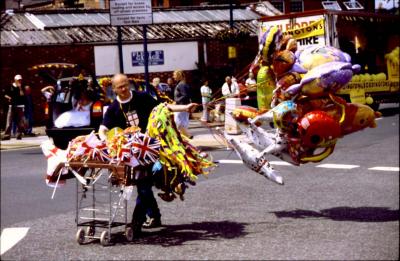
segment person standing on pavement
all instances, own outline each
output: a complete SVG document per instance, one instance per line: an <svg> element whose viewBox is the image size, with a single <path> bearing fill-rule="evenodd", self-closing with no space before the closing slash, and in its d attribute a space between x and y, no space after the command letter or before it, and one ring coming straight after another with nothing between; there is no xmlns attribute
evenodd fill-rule
<svg viewBox="0 0 400 261"><path fill-rule="evenodd" d="M135 126L140 128L141 132L145 132L148 123L148 119L152 109L160 103L160 99L154 99L148 92L142 92L130 91L128 77L124 74L116 74L112 79L112 85L113 89L116 94L116 98L109 106L104 116L103 121L99 128L99 135L102 140L106 140L107 132L113 128L118 127L124 129L128 127ZM148 168L140 169L140 175L136 181L137 193L136 205L133 212L131 225L135 237L139 236L142 227L146 219L146 214L151 214L153 221L144 227L154 227L161 226L161 214L152 190L153 182L151 172L152 165ZM196 104L192 103L185 105L181 105L167 104L168 108L172 111L190 111Z"/></svg>
<svg viewBox="0 0 400 261"><path fill-rule="evenodd" d="M209 122L209 113L208 109L209 103L211 99L212 91L210 87L208 85L208 80L204 80L203 83L203 84L200 89L201 94L202 98L202 102L203 112L202 114L201 121L205 122Z"/></svg>
<svg viewBox="0 0 400 261"><path fill-rule="evenodd" d="M216 113L215 117L216 119L220 119L220 115L222 112L222 106L225 106L225 99L228 98L238 97L240 93L240 89L236 81L236 79L232 78L229 76L228 75L225 79L225 82L222 87L221 90L223 97L223 102L216 105L216 110L215 108Z"/></svg>
<svg viewBox="0 0 400 261"><path fill-rule="evenodd" d="M32 132L33 128L33 123L34 123L33 119L34 107L32 93L31 87L27 85L26 87L25 85L25 95L26 99L25 110L25 114L24 114L27 121L27 127L25 131L25 135L28 136L32 137L36 136L36 134Z"/></svg>
<svg viewBox="0 0 400 261"><path fill-rule="evenodd" d="M6 92L4 96L10 104L9 109L10 111L7 116L7 123L5 133L1 140L9 140L11 137L12 123L15 122L17 126L17 134L16 139L20 140L25 130L25 126L24 109L25 109L26 99L23 86L22 85L22 76L18 74L14 76L14 82L11 86Z"/></svg>
<svg viewBox="0 0 400 261"><path fill-rule="evenodd" d="M186 82L186 78L184 72L181 70L175 70L173 73L174 80L179 83L175 86L174 95L174 100L177 105L186 105L191 103L191 94L189 85ZM193 136L189 133L188 129L190 113L186 111L179 112L175 112L174 117L175 122L180 133L189 138L193 138Z"/></svg>
<svg viewBox="0 0 400 261"><path fill-rule="evenodd" d="M247 95L243 100L243 101L242 105L246 105L251 106L257 108L257 92L256 94L257 88L257 83L254 75L252 71L250 71L248 75L248 77L245 82L246 89L247 93Z"/></svg>
<svg viewBox="0 0 400 261"><path fill-rule="evenodd" d="M173 94L175 87L173 78L169 77L168 79L167 77L167 82L166 82L169 88L169 91L167 92L167 96L172 99L173 99Z"/></svg>

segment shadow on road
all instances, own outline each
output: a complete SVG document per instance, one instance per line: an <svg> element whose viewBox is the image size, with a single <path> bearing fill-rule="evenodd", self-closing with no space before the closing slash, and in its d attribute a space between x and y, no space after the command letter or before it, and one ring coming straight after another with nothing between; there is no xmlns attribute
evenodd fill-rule
<svg viewBox="0 0 400 261"><path fill-rule="evenodd" d="M305 210L298 209L290 211L282 211L272 212L279 218L300 218L304 219L309 218L320 218L329 219L337 221L344 221L367 222L382 222L399 221L399 210L393 210L383 207L356 207L358 208L350 207L335 207L337 208L324 209L319 211Z"/></svg>
<svg viewBox="0 0 400 261"><path fill-rule="evenodd" d="M143 230L140 238L136 239L132 242L127 242L123 235L116 235L115 239L113 240L115 244L141 244L160 245L166 247L182 245L189 241L202 240L209 240L228 239L242 237L247 234L244 230L246 224L228 221L222 221L220 222L199 222L188 224L172 225L164 226L159 229Z"/></svg>

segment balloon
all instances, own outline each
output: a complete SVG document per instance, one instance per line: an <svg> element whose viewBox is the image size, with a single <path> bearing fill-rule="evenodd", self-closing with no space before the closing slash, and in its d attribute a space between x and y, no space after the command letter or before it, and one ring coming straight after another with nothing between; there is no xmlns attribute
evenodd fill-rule
<svg viewBox="0 0 400 261"><path fill-rule="evenodd" d="M273 91L275 88L275 78L271 69L267 66L262 66L259 71L257 75L257 98L258 106L259 110L266 110L270 109L272 98Z"/></svg>
<svg viewBox="0 0 400 261"><path fill-rule="evenodd" d="M268 28L268 29L263 35L260 42L259 49L262 59L265 63L271 63L272 55L280 41L282 37L282 33L278 28L277 26L272 26Z"/></svg>
<svg viewBox="0 0 400 261"><path fill-rule="evenodd" d="M228 141L234 148L237 154L242 160L245 165L252 170L279 184L283 186L283 180L281 176L279 176L266 159L262 157L256 157L259 155L258 151L248 144L240 141L233 137L229 136L224 132L225 137Z"/></svg>
<svg viewBox="0 0 400 261"><path fill-rule="evenodd" d="M336 48L331 46L327 46L311 45L302 50L296 52L296 56L298 61L306 70L310 70L322 64L337 61L349 63L351 62L351 57L346 53Z"/></svg>
<svg viewBox="0 0 400 261"><path fill-rule="evenodd" d="M297 104L292 101L284 101L279 104L270 110L264 113L253 118L251 121L253 123L259 122L260 123L264 123L272 128L279 128L282 130L288 131L291 127L292 129L298 118L301 113Z"/></svg>
<svg viewBox="0 0 400 261"><path fill-rule="evenodd" d="M250 106L243 105L235 108L232 112L232 116L236 121L243 122L247 123L247 121L249 118L251 119L257 116L258 114L258 109Z"/></svg>
<svg viewBox="0 0 400 261"><path fill-rule="evenodd" d="M289 87L285 92L292 96L296 95L300 93L307 96L311 97L315 97L326 96L328 92L335 93L352 79L353 72L357 72L360 68L359 65L353 65L349 63L341 62L330 62L318 66L309 71L307 74L305 74L299 84L295 84Z"/></svg>
<svg viewBox="0 0 400 261"><path fill-rule="evenodd" d="M367 128L367 127L374 128L377 126L376 122L376 118L380 118L381 114L380 112L376 112L370 107L366 105L354 103L347 103L345 107L345 112L346 116L344 121L341 125L341 129L342 135L346 135Z"/></svg>
<svg viewBox="0 0 400 261"><path fill-rule="evenodd" d="M341 134L339 122L335 120L324 111L313 111L306 114L299 120L298 125L298 132L299 132L302 144L303 145L310 148L324 147L328 147L334 145Z"/></svg>
<svg viewBox="0 0 400 261"><path fill-rule="evenodd" d="M373 99L369 96L370 97L366 97L365 102L366 100L366 104L371 105L373 103Z"/></svg>
<svg viewBox="0 0 400 261"><path fill-rule="evenodd" d="M273 64L272 62L274 74L278 77L287 72L291 69L294 64L296 60L294 53L288 50L283 50L274 55Z"/></svg>
<svg viewBox="0 0 400 261"><path fill-rule="evenodd" d="M247 137L250 142L242 142L225 134L225 137L239 155L246 166L255 171L278 183L283 185L283 180L269 164L267 160L268 156L273 155L296 166L310 162L320 162L332 154L339 138L368 127L376 128L376 118L380 116L380 112L375 112L367 105L347 103L343 98L335 96L336 92L351 81L358 81L386 79L386 75L382 74L374 75L356 75L361 69L360 65L352 65L350 55L336 48L328 46L310 46L298 51L296 41L287 35L282 37L281 31L274 27L270 27L260 40L260 51L254 63L254 67L260 66L257 76L257 96L259 111L251 108L241 106L232 112L233 117ZM373 103L372 97L366 97L366 103Z"/></svg>

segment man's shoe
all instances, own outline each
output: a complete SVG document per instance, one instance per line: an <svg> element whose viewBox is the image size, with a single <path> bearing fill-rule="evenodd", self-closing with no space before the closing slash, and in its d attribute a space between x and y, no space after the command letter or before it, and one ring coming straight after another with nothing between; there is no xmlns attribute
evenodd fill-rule
<svg viewBox="0 0 400 261"><path fill-rule="evenodd" d="M22 138L22 135L20 134L18 135L17 135L16 139L19 140L23 139Z"/></svg>
<svg viewBox="0 0 400 261"><path fill-rule="evenodd" d="M148 220L141 226L144 228L155 228L160 227L162 226L160 218L148 218Z"/></svg>
<svg viewBox="0 0 400 261"><path fill-rule="evenodd" d="M27 133L26 136L29 137L35 137L38 135L34 133Z"/></svg>

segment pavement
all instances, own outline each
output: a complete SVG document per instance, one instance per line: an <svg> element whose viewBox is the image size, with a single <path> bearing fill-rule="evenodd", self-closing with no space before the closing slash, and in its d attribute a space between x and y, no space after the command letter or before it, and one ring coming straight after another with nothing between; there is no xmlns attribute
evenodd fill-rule
<svg viewBox="0 0 400 261"><path fill-rule="evenodd" d="M191 131L194 135L193 139L191 139L190 143L195 146L205 150L215 149L227 147L227 146L221 137L217 135L215 129L218 127L224 129L224 122L219 122L203 123L199 120L200 118L200 114L193 114L189 125L189 129L195 129L204 128L209 130L198 135L195 130ZM33 128L33 133L37 133L37 137L23 137L20 141L13 137L9 140L1 141L0 151L1 150L22 149L23 148L39 147L43 142L49 139L45 132L45 126L38 126Z"/></svg>

